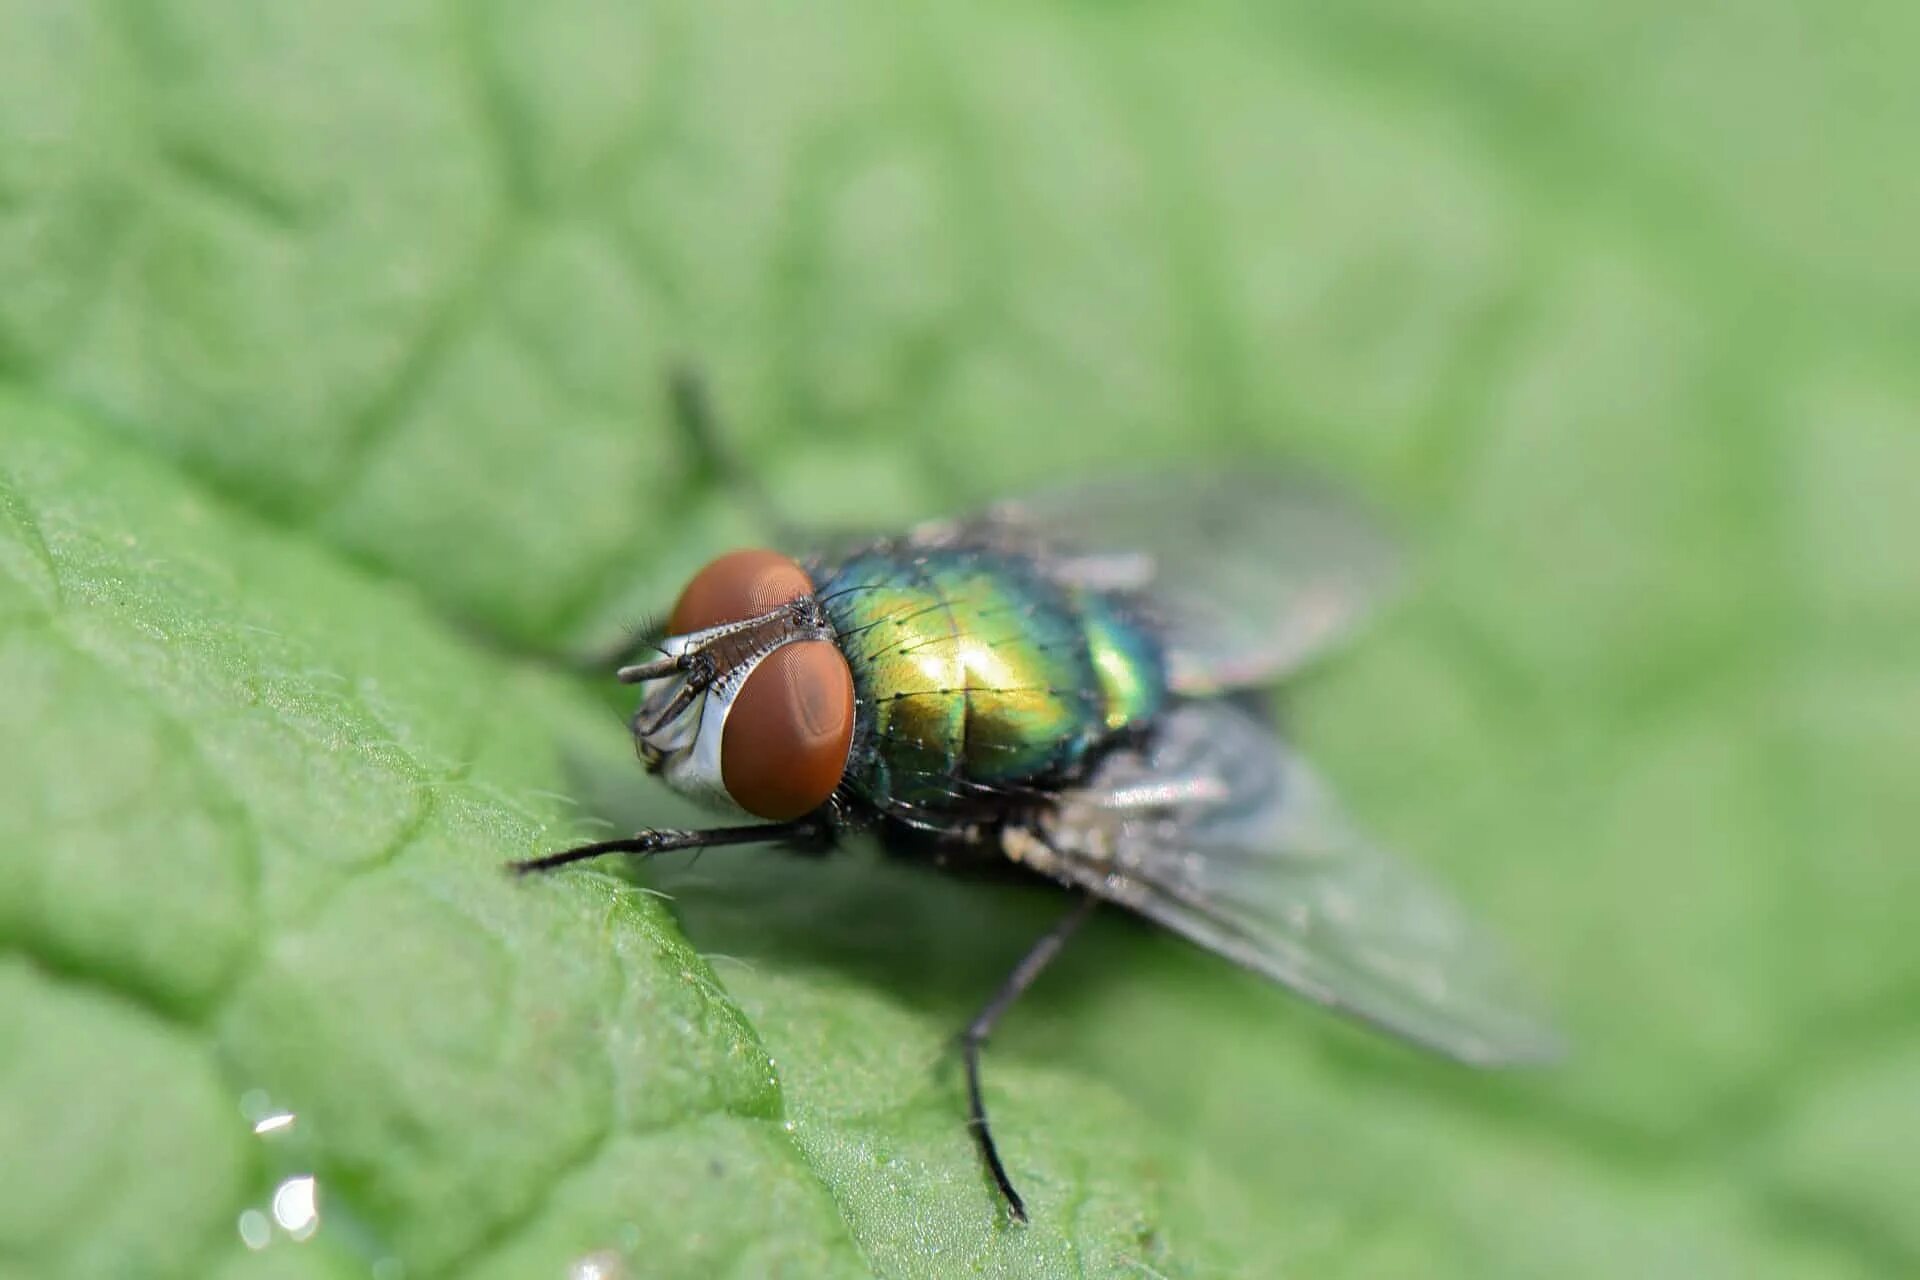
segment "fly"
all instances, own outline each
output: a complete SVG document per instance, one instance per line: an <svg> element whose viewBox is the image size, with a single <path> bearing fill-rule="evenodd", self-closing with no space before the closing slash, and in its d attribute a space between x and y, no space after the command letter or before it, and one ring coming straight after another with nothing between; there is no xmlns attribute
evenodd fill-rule
<svg viewBox="0 0 1920 1280"><path fill-rule="evenodd" d="M1105 482L998 504L976 514L798 555L765 549L728 552L695 573L677 600L650 657L617 670L641 695L631 728L646 769L727 820L709 829L644 830L513 864L523 874L597 858L756 843L822 848L863 832L908 855L1015 865L1063 885L1077 899L962 1031L970 1131L1014 1220L1028 1215L994 1142L981 1091L980 1052L997 1023L1101 902L1130 910L1311 1000L1462 1062L1488 1067L1549 1059L1558 1052L1554 1034L1526 1012L1498 963L1445 893L1356 831L1306 762L1236 693L1279 681L1351 630L1394 580L1395 555L1369 522L1326 492L1271 473L1240 471ZM695 383L675 384L682 420L716 474L739 478L718 450Z"/></svg>

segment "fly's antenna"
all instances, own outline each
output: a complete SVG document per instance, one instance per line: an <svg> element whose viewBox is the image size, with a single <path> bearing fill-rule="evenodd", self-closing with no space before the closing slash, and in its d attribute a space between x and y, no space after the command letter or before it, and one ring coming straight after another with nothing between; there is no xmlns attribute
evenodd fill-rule
<svg viewBox="0 0 1920 1280"><path fill-rule="evenodd" d="M684 670L687 674L685 680L674 696L647 728L641 731L641 736L650 737L658 733L687 709L709 686L715 678L718 668L712 656L702 651L694 651L673 660L661 674L668 674L675 670ZM624 680L625 670L621 674Z"/></svg>
<svg viewBox="0 0 1920 1280"><path fill-rule="evenodd" d="M623 684L635 684L671 675L688 667L691 663L686 655L670 655L646 663L623 666L616 671L616 679Z"/></svg>

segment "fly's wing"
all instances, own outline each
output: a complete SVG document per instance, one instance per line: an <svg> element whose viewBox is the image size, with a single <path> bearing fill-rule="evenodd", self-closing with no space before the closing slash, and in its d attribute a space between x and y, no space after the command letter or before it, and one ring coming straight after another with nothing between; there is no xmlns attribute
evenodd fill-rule
<svg viewBox="0 0 1920 1280"><path fill-rule="evenodd" d="M1037 551L1057 578L1079 586L1138 595L1146 601L1167 643L1170 681L1177 690L1196 694L1273 681L1297 667L1348 631L1396 582L1398 558L1389 541L1354 507L1304 479L1254 468L1244 471L1143 476L1048 492L995 505L974 519L923 526L916 536L982 538Z"/></svg>
<svg viewBox="0 0 1920 1280"><path fill-rule="evenodd" d="M1033 867L1128 908L1311 999L1458 1060L1488 1066L1547 1060L1560 1052L1556 1036L1526 1011L1502 967L1443 891L1351 830L1323 785L1270 728L1229 702L1183 703L1169 712L1149 746L1108 756L1084 787L1066 794L1036 833L1009 834L1007 851Z"/></svg>

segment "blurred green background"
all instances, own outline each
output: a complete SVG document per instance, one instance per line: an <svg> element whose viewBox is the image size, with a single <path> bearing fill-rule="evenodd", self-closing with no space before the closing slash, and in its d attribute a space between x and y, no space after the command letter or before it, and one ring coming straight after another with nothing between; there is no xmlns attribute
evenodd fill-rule
<svg viewBox="0 0 1920 1280"><path fill-rule="evenodd" d="M446 1276L1895 1276L1920 1270L1920 871L1920 600L1914 556L1920 460L1920 10L1910 5L1241 4L442 4L0 0L0 1277L420 1278ZM1051 913L1044 896L844 859L822 866L733 851L648 878L673 901L596 872L515 887L496 866L608 822L660 820L605 689L524 656L591 645L755 528L695 470L666 423L659 371L676 356L704 366L739 448L794 514L827 522L900 520L1119 465L1285 454L1340 477L1405 527L1419 584L1360 646L1288 693L1289 723L1374 831L1455 883L1559 1009L1577 1054L1551 1074L1481 1078L1365 1037L1129 921L1104 918L1005 1025L987 1066L996 1120L1036 1222L1008 1227L968 1141L947 1038Z"/></svg>

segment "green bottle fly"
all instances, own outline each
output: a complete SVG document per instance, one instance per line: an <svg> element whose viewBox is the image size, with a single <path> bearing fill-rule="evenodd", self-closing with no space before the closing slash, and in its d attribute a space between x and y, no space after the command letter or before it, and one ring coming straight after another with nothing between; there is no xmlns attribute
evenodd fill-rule
<svg viewBox="0 0 1920 1280"><path fill-rule="evenodd" d="M1309 765L1240 692L1281 679L1351 628L1393 580L1392 550L1354 510L1319 490L1249 467L1214 474L1150 476L1041 494L799 561L771 548L730 551L694 574L642 660L618 671L642 692L632 729L642 763L677 792L729 817L727 826L646 830L521 861L520 872L544 871L612 853L640 856L758 842L815 852L868 833L901 855L998 860L1063 886L1075 900L961 1032L970 1130L1011 1218L1028 1215L988 1125L979 1054L996 1023L1099 902L1124 908L1317 1002L1464 1062L1487 1066L1552 1058L1559 1044L1444 893L1376 846L1348 821Z"/></svg>

